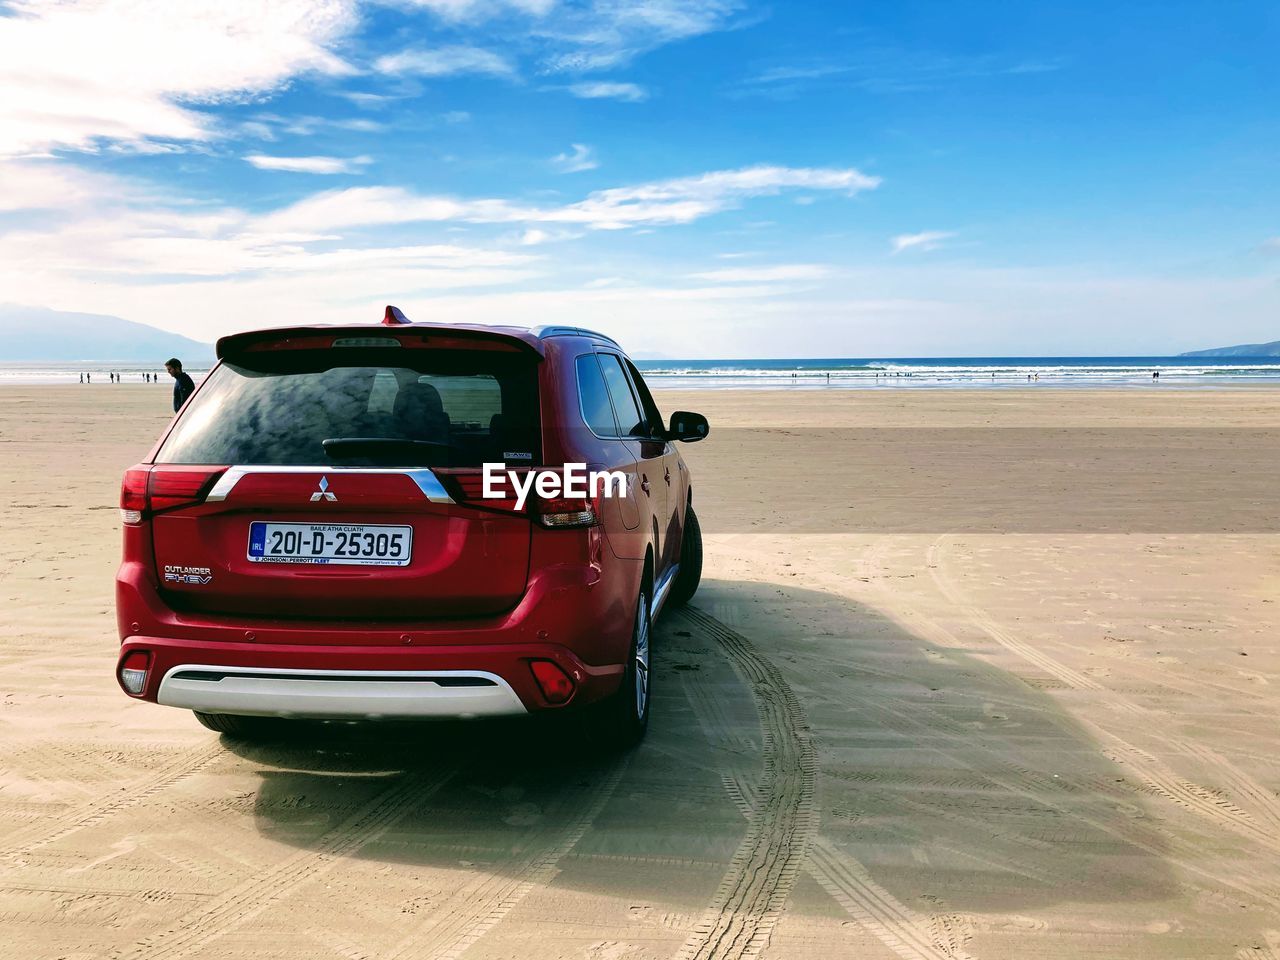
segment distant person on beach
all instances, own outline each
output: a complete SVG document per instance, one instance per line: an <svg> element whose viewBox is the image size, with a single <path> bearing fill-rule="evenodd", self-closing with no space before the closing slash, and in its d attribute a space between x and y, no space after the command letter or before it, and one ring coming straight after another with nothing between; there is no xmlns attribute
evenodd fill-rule
<svg viewBox="0 0 1280 960"><path fill-rule="evenodd" d="M165 369L175 381L173 393L173 409L175 413L179 411L186 399L194 392L195 386L190 376L183 371L181 361L176 358L172 358L165 362Z"/></svg>
<svg viewBox="0 0 1280 960"><path fill-rule="evenodd" d="M84 384L85 380L85 376L83 372L81 372L79 376L79 380L80 384Z"/></svg>
<svg viewBox="0 0 1280 960"><path fill-rule="evenodd" d="M1158 380L1160 376L1160 372L1158 371L1153 371L1152 376L1152 380Z"/></svg>

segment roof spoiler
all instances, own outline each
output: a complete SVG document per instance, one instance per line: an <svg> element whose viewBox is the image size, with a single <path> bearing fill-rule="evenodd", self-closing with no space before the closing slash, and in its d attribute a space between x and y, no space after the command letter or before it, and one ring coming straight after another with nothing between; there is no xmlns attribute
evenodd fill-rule
<svg viewBox="0 0 1280 960"><path fill-rule="evenodd" d="M336 338L352 337L359 338L379 337L377 328L364 325L312 326L252 330L221 337L216 343L216 355L222 361L251 353L274 352L298 349L329 349ZM545 355L543 343L530 333L513 333L502 329L413 323L406 318L383 325L402 330L406 339L427 344L447 341L455 345L464 341L501 343L527 351L540 358ZM389 330L379 336L389 340L393 333Z"/></svg>

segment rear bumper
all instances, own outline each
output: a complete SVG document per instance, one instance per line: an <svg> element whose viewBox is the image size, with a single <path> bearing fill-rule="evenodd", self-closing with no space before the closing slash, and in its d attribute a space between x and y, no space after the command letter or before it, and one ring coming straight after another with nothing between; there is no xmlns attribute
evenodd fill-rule
<svg viewBox="0 0 1280 960"><path fill-rule="evenodd" d="M520 707L489 690L476 705L457 695L441 696L438 685L416 691L433 702L402 704L394 715L386 710L385 696L368 697L356 687L350 696L338 690L337 716L459 716L557 709L602 699L619 687L629 646L642 564L614 560L608 578L590 565L563 564L544 567L535 574L523 599L514 609L493 617L451 621L403 622L344 620L290 620L175 611L163 602L149 567L136 561L122 564L116 580L117 619L121 637L120 660L138 649L151 655L145 685L136 698L211 712L301 715L289 698L304 689L285 679L273 685L252 682L253 710L245 708L238 692L225 704L202 699L216 693L220 697L245 681L196 689L168 684L165 699L160 696L161 681L178 666L193 665L251 671L336 671L370 681L379 673L460 673L500 678ZM574 681L576 691L566 704L551 704L543 695L529 667L532 660L550 660ZM313 695L336 696L317 688Z"/></svg>
<svg viewBox="0 0 1280 960"><path fill-rule="evenodd" d="M621 680L624 665L589 666L564 647L552 644L436 646L429 648L243 643L222 643L142 636L132 638L121 646L120 663L133 651L146 651L150 656L145 684L136 699L212 713L276 716L369 718L460 717L512 715L594 702L615 691ZM544 697L529 666L533 660L550 660L575 681L575 692L567 704L552 704ZM488 682L463 684L443 678L472 678ZM184 676L201 671L205 677Z"/></svg>
<svg viewBox="0 0 1280 960"><path fill-rule="evenodd" d="M159 681L156 700L161 704L209 713L330 719L359 719L509 716L528 712L507 681L494 674L481 672L362 671L356 674L344 671L291 669L249 670L183 663L166 671Z"/></svg>

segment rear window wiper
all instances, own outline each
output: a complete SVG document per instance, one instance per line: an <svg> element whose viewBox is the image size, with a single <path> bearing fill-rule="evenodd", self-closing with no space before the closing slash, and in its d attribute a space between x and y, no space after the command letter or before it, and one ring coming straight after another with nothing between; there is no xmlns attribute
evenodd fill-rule
<svg viewBox="0 0 1280 960"><path fill-rule="evenodd" d="M438 460L438 451L450 450L450 444L443 442L397 438L361 437L346 438L329 438L321 442L327 456L333 459L361 459L402 458L416 462L424 462L428 459Z"/></svg>

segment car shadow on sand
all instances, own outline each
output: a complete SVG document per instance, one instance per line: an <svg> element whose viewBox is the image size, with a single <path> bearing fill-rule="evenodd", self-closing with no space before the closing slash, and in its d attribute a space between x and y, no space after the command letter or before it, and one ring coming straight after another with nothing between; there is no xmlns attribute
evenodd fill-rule
<svg viewBox="0 0 1280 960"><path fill-rule="evenodd" d="M1176 884L1164 855L1166 843L1137 784L1051 694L961 650L939 647L866 607L821 591L721 581L707 583L691 613L673 611L657 624L654 715L648 738L640 748L615 756L590 747L589 731L578 724L550 722L300 725L277 743L222 739L261 779L252 810L257 830L273 841L365 862L421 867L402 891L387 877L387 895L407 897L430 881L442 896L474 900L494 877L658 905L670 915L697 917L713 904L744 845L793 804L807 804L805 816L789 820L803 869L836 899L868 892L912 910L1019 913L1061 902L1134 904L1169 899ZM796 737L813 761L807 787L782 797L769 794L778 778L779 737ZM795 728L761 726L778 700L794 700ZM805 610L804 625L785 629L787 605ZM760 676L759 663L776 666L776 677Z"/></svg>

